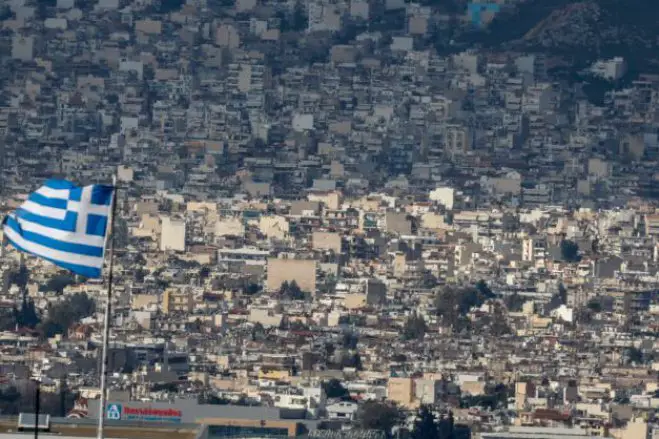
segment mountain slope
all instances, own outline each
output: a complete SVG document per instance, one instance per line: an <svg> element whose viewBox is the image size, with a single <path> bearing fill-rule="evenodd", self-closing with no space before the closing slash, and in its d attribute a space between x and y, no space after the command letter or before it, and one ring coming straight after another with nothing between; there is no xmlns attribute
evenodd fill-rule
<svg viewBox="0 0 659 439"><path fill-rule="evenodd" d="M595 58L607 58L615 56L625 56L636 68L646 68L651 65L650 61L659 56L658 48L659 30L659 0L591 0L581 1L559 0L527 0L512 11L503 13L496 17L488 28L475 37L477 41L488 47L532 50L570 57L576 61L589 61Z"/></svg>

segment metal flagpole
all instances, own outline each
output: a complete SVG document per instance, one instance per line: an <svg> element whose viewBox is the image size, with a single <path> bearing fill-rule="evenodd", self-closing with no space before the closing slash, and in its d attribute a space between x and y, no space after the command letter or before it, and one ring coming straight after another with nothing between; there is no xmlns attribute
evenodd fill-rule
<svg viewBox="0 0 659 439"><path fill-rule="evenodd" d="M104 435L105 411L107 388L107 363L109 343L111 304L113 281L113 268L114 260L113 256L114 244L114 230L117 202L117 181L116 176L113 176L113 193L109 231L109 236L108 255L109 259L108 274L108 281L104 322L103 346L102 355L100 383L101 392L98 416L98 420L97 439L103 439Z"/></svg>
<svg viewBox="0 0 659 439"><path fill-rule="evenodd" d="M36 385L35 394L35 412L34 433L34 439L38 439L39 431L39 427L40 405L40 376L39 379L35 380Z"/></svg>

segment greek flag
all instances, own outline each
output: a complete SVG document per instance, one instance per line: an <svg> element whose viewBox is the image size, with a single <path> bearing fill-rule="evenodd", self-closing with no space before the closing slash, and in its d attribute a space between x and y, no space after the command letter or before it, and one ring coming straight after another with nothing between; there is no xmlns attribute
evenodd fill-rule
<svg viewBox="0 0 659 439"><path fill-rule="evenodd" d="M37 190L29 195L27 200L15 211L6 216L3 222L4 235L8 242L18 250L38 256L72 272L87 277L100 277L102 272L108 219L110 215L114 186L94 185L78 187L68 181L60 180L49 180Z"/></svg>

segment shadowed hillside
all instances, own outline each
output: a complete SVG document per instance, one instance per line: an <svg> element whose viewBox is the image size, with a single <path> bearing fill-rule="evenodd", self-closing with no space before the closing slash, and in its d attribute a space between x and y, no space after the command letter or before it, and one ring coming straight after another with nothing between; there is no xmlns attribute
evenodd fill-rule
<svg viewBox="0 0 659 439"><path fill-rule="evenodd" d="M563 0L529 0L512 9L497 16L486 30L465 35L466 39L492 48L525 49L566 56L577 62L623 55L637 69L653 68L652 59L658 56L657 52L659 33L659 3L655 0L591 0L585 1Z"/></svg>

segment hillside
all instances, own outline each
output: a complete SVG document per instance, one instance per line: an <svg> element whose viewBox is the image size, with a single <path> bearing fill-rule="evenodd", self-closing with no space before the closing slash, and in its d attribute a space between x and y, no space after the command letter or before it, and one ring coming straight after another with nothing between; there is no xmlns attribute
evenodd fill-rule
<svg viewBox="0 0 659 439"><path fill-rule="evenodd" d="M629 60L634 68L641 69L651 68L653 59L659 56L657 43L659 36L659 2L655 0L588 0L584 1L564 0L528 0L514 9L499 15L486 30L464 37L490 48L521 49L545 52L549 54L562 55L572 59L576 63L588 62L596 58L606 58L616 56L623 56Z"/></svg>

